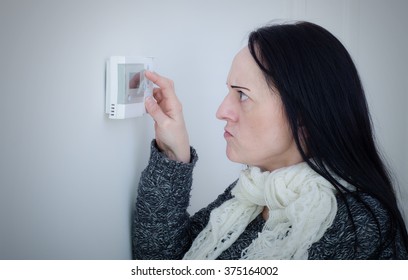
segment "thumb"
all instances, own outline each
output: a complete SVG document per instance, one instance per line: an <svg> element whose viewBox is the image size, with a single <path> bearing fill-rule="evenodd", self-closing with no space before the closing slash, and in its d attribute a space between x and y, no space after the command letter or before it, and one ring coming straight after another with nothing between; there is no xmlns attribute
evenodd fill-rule
<svg viewBox="0 0 408 280"><path fill-rule="evenodd" d="M167 117L162 110L155 100L152 96L148 96L145 101L145 106L147 111L151 116L154 120L155 122L159 124L163 122Z"/></svg>

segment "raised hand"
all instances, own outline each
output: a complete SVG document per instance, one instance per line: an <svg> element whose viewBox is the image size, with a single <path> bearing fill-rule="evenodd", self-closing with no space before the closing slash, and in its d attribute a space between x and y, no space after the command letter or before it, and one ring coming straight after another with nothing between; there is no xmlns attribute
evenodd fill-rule
<svg viewBox="0 0 408 280"><path fill-rule="evenodd" d="M160 88L154 88L153 97L147 97L145 104L147 112L151 115L155 122L155 132L156 142L160 150L165 153L168 158L185 163L190 162L190 150L189 139L183 116L182 106L175 93L174 85L173 81L154 72L146 71L145 74L146 78L150 80Z"/></svg>

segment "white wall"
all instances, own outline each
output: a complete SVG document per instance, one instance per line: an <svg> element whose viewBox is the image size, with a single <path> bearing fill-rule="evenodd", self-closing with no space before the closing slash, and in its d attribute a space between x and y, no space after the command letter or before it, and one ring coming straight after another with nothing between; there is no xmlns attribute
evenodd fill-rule
<svg viewBox="0 0 408 280"><path fill-rule="evenodd" d="M389 163L393 168L395 179L401 189L401 199L405 212L405 216L408 217L408 178L407 135L408 131L406 125L408 118L407 108L408 104L408 89L405 81L408 71L408 38L407 34L408 20L406 16L408 9L408 1L366 1L361 1L362 5L360 11L360 37L358 62L362 75L365 88L372 111L375 126L380 146L386 155Z"/></svg>
<svg viewBox="0 0 408 280"><path fill-rule="evenodd" d="M244 43L247 33L256 27L276 18L299 18L312 20L326 27L345 42L354 56L366 88L379 140L393 167L406 196L408 180L407 170L408 150L403 144L408 140L407 114L405 110L407 103L407 38L388 31L395 27L402 34L407 24L404 14L408 9L406 1L326 1L322 0L228 1L143 1L137 0L104 1L0 0L0 91L2 103L0 114L0 259L130 259L130 215L140 173L147 163L149 143L153 135L149 117L117 121L109 120L104 114L104 99L105 59L112 55L138 55L155 56L159 72L170 77L175 81L178 94L183 103L192 145L197 149L200 157L195 173L190 211L194 212L208 203L236 178L241 166L229 162L224 155L223 123L215 119L215 113L226 92L225 82L232 58Z"/></svg>

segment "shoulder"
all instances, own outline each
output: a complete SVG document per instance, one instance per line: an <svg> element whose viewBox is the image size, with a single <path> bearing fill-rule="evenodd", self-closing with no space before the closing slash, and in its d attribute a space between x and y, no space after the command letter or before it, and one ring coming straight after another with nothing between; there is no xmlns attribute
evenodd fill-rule
<svg viewBox="0 0 408 280"><path fill-rule="evenodd" d="M337 222L340 222L340 220L354 222L356 226L368 226L367 230L371 230L373 225L377 229L378 225L382 228L386 227L388 223L389 219L389 214L385 207L381 204L379 200L365 193L352 192L345 194L341 195L337 195L338 212L337 213Z"/></svg>
<svg viewBox="0 0 408 280"><path fill-rule="evenodd" d="M365 193L352 192L344 194L337 194L338 211L332 225L326 232L319 242L313 244L309 251L309 258L316 259L366 259L371 258L381 246L382 243L389 241L385 239L389 232L390 217L388 212L379 200ZM394 258L393 253L392 246L387 246L380 254L377 258Z"/></svg>

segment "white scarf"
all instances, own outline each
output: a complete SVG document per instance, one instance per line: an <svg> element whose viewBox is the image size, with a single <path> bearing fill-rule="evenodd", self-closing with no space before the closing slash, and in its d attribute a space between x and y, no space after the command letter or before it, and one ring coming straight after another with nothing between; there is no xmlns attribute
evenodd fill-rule
<svg viewBox="0 0 408 280"><path fill-rule="evenodd" d="M331 183L313 170L304 162L303 162L292 166L286 167L270 172L262 172L258 167L252 167L242 172L238 181L232 192L233 198L224 202L220 207L212 210L208 224L194 241L189 251L185 254L184 259L216 259L221 253L232 245L246 228L248 224L262 212L266 205L269 210L269 216L262 230L249 246L242 253L242 259L307 259L310 246L321 238L327 229L331 226L337 211L337 204L335 196L335 190Z"/></svg>

